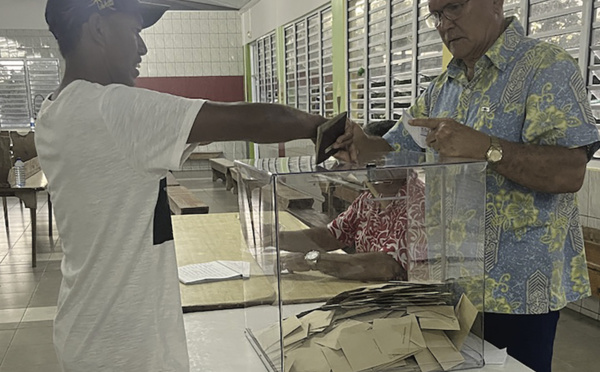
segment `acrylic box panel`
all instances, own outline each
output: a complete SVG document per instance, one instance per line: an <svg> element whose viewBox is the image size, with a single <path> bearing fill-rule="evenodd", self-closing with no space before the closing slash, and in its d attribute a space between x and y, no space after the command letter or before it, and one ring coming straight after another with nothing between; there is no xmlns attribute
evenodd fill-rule
<svg viewBox="0 0 600 372"><path fill-rule="evenodd" d="M315 167L313 157L307 156L237 162L241 228L248 248L275 291L275 301L270 305L248 308L246 312L246 335L269 371L433 371L469 369L483 365L483 322L480 315L483 300L485 201L485 163L458 159L439 160L421 153L396 153L364 167L339 164L332 160Z"/></svg>

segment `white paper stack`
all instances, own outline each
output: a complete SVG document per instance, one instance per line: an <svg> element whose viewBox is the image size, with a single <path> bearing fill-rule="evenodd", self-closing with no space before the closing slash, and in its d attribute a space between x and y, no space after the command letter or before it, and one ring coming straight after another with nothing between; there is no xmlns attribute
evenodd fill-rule
<svg viewBox="0 0 600 372"><path fill-rule="evenodd" d="M250 263L243 261L213 261L204 263L187 265L178 268L178 272L179 280L185 284L193 284L206 282L210 282L234 279L245 279L250 277Z"/></svg>

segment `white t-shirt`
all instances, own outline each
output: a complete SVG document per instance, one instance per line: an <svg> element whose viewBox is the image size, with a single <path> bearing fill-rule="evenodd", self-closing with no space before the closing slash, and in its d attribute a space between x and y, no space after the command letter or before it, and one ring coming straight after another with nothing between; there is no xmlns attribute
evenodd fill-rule
<svg viewBox="0 0 600 372"><path fill-rule="evenodd" d="M54 342L60 363L65 372L124 371L130 372L189 371L189 363L184 329L170 216L165 187L167 170L179 168L187 139L194 121L204 102L120 85L103 86L83 81L75 81L66 87L54 101L46 100L42 106L36 126L36 146L41 166L47 178L64 254L61 268L63 274L54 326Z"/></svg>

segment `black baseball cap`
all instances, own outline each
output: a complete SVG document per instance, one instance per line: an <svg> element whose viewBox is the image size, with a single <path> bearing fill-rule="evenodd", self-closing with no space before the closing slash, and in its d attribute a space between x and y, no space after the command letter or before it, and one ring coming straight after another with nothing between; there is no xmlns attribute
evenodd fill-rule
<svg viewBox="0 0 600 372"><path fill-rule="evenodd" d="M155 24L169 8L168 6L142 2L138 0L47 0L45 15L46 21L49 26L50 31L54 34L57 39L65 33L71 32L73 28L81 25L88 21L89 17L94 13L107 14L111 12L122 12L132 14L139 14L142 18L142 27L147 28Z"/></svg>

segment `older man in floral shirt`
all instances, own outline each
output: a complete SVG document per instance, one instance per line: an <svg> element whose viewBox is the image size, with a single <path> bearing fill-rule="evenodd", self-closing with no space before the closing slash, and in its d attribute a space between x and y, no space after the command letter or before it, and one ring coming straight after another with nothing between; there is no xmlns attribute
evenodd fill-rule
<svg viewBox="0 0 600 372"><path fill-rule="evenodd" d="M441 155L488 160L486 216L486 257L485 338L499 347L507 347L510 354L537 371L550 371L554 338L560 309L568 303L591 295L575 192L582 186L587 162L600 145L582 76L576 61L564 50L556 46L526 37L522 26L516 18L504 18L502 0L457 1L453 0L430 0L429 19L454 57L447 70L434 81L408 112L415 118L410 124L430 129L426 144ZM354 151L347 154L352 158L359 154L387 149L414 150L420 149L400 124L395 126L382 140L364 136L356 129Z"/></svg>

